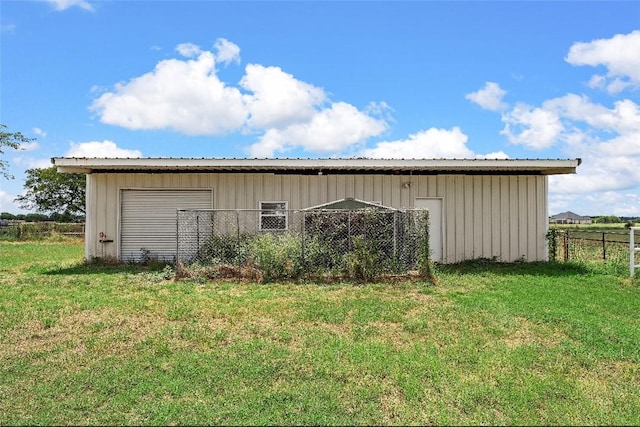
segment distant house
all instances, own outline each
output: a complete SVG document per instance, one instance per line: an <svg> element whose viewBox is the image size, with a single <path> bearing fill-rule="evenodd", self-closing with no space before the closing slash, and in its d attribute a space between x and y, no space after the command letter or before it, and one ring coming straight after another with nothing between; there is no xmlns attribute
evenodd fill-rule
<svg viewBox="0 0 640 427"><path fill-rule="evenodd" d="M370 207L393 209L428 209L430 213L430 246L433 261L450 263L476 258L495 258L504 261L547 259L548 203L548 175L575 173L581 159L389 159L339 158L325 159L104 158L53 158L53 162L59 172L87 174L85 255L87 259L107 256L127 260L140 256L142 247L164 260L176 255L177 209L256 209L265 218L270 217L280 231L288 228L287 211L312 208L335 209Z"/></svg>
<svg viewBox="0 0 640 427"><path fill-rule="evenodd" d="M557 224L592 224L592 218L588 216L581 216L570 211L565 212L561 213L551 216L549 222Z"/></svg>

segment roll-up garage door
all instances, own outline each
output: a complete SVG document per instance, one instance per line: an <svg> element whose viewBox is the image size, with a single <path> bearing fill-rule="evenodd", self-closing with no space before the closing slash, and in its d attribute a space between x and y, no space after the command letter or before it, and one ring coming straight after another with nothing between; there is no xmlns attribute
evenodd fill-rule
<svg viewBox="0 0 640 427"><path fill-rule="evenodd" d="M146 255L163 260L172 260L176 254L176 223L177 209L212 209L212 190L123 190L121 194L121 236L120 255L122 260L139 260Z"/></svg>

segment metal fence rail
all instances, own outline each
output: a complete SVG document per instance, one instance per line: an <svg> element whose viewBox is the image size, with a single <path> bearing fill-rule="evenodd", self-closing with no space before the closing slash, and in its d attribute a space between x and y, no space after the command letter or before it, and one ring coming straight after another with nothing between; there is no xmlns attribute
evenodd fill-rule
<svg viewBox="0 0 640 427"><path fill-rule="evenodd" d="M367 279L384 274L407 274L421 269L428 260L428 210L398 210L376 209L348 210L179 210L177 217L177 261L185 265L195 264L216 267L222 276L226 272L232 275L241 276L243 272L258 271L267 278L287 278L314 277L326 275L348 276Z"/></svg>
<svg viewBox="0 0 640 427"><path fill-rule="evenodd" d="M56 235L69 236L83 238L85 230L85 223L60 223L47 221L42 222L7 221L0 223L0 239L11 240L36 240L48 238Z"/></svg>
<svg viewBox="0 0 640 427"><path fill-rule="evenodd" d="M549 234L549 259L553 261L591 261L604 262L623 266L628 263L630 254L629 247L630 233L627 231L607 231L585 230L575 229L577 230L551 230ZM638 232L636 232L636 239L638 239Z"/></svg>

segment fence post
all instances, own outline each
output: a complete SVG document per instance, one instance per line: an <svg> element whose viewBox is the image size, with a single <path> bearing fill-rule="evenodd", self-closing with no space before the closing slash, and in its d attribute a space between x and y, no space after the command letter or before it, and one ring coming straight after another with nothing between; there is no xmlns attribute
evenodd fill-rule
<svg viewBox="0 0 640 427"><path fill-rule="evenodd" d="M175 264L176 268L179 264L180 256L180 230L179 226L180 220L180 211L178 208L176 211L176 253L174 266ZM104 253L104 244L100 246L102 246L102 250Z"/></svg>
<svg viewBox="0 0 640 427"><path fill-rule="evenodd" d="M197 213L196 214L196 237L197 247L200 248L200 227L199 220L200 216L199 212Z"/></svg>
<svg viewBox="0 0 640 427"><path fill-rule="evenodd" d="M605 234L603 231L602 236L602 242L603 256L603 260L606 260L606 249L605 238Z"/></svg>
<svg viewBox="0 0 640 427"><path fill-rule="evenodd" d="M303 271L308 274L307 269L305 253L306 233L306 211L302 211L301 237L302 240L301 245L301 252Z"/></svg>
<svg viewBox="0 0 640 427"><path fill-rule="evenodd" d="M238 271L240 271L241 265L240 246L241 248L240 235L240 225L239 212L236 208L235 212L236 220L236 254Z"/></svg>
<svg viewBox="0 0 640 427"><path fill-rule="evenodd" d="M394 211L393 214L393 257L394 263L397 263L397 226L398 228L397 221L398 211Z"/></svg>
<svg viewBox="0 0 640 427"><path fill-rule="evenodd" d="M349 209L347 212L348 221L347 222L347 227L348 227L347 231L348 247L350 253L352 250L352 245L351 226L351 212Z"/></svg>
<svg viewBox="0 0 640 427"><path fill-rule="evenodd" d="M640 264L636 264L635 257L636 252L640 253L640 247L638 248L635 247L634 234L636 230L640 230L640 227L630 227L630 236L629 240L630 248L630 277L633 279L635 276L635 269L640 268Z"/></svg>
<svg viewBox="0 0 640 427"><path fill-rule="evenodd" d="M564 260L565 262L569 261L569 231L567 230L565 230L563 241L564 253Z"/></svg>

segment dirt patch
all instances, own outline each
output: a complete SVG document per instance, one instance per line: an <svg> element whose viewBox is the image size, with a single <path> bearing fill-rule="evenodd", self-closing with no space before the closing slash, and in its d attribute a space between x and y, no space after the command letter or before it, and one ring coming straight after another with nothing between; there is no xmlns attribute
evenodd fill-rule
<svg viewBox="0 0 640 427"><path fill-rule="evenodd" d="M509 330L500 341L509 348L513 349L521 346L537 344L549 348L557 347L561 342L569 339L569 337L558 331L546 330L550 328L534 324L526 318L516 317L517 325Z"/></svg>

